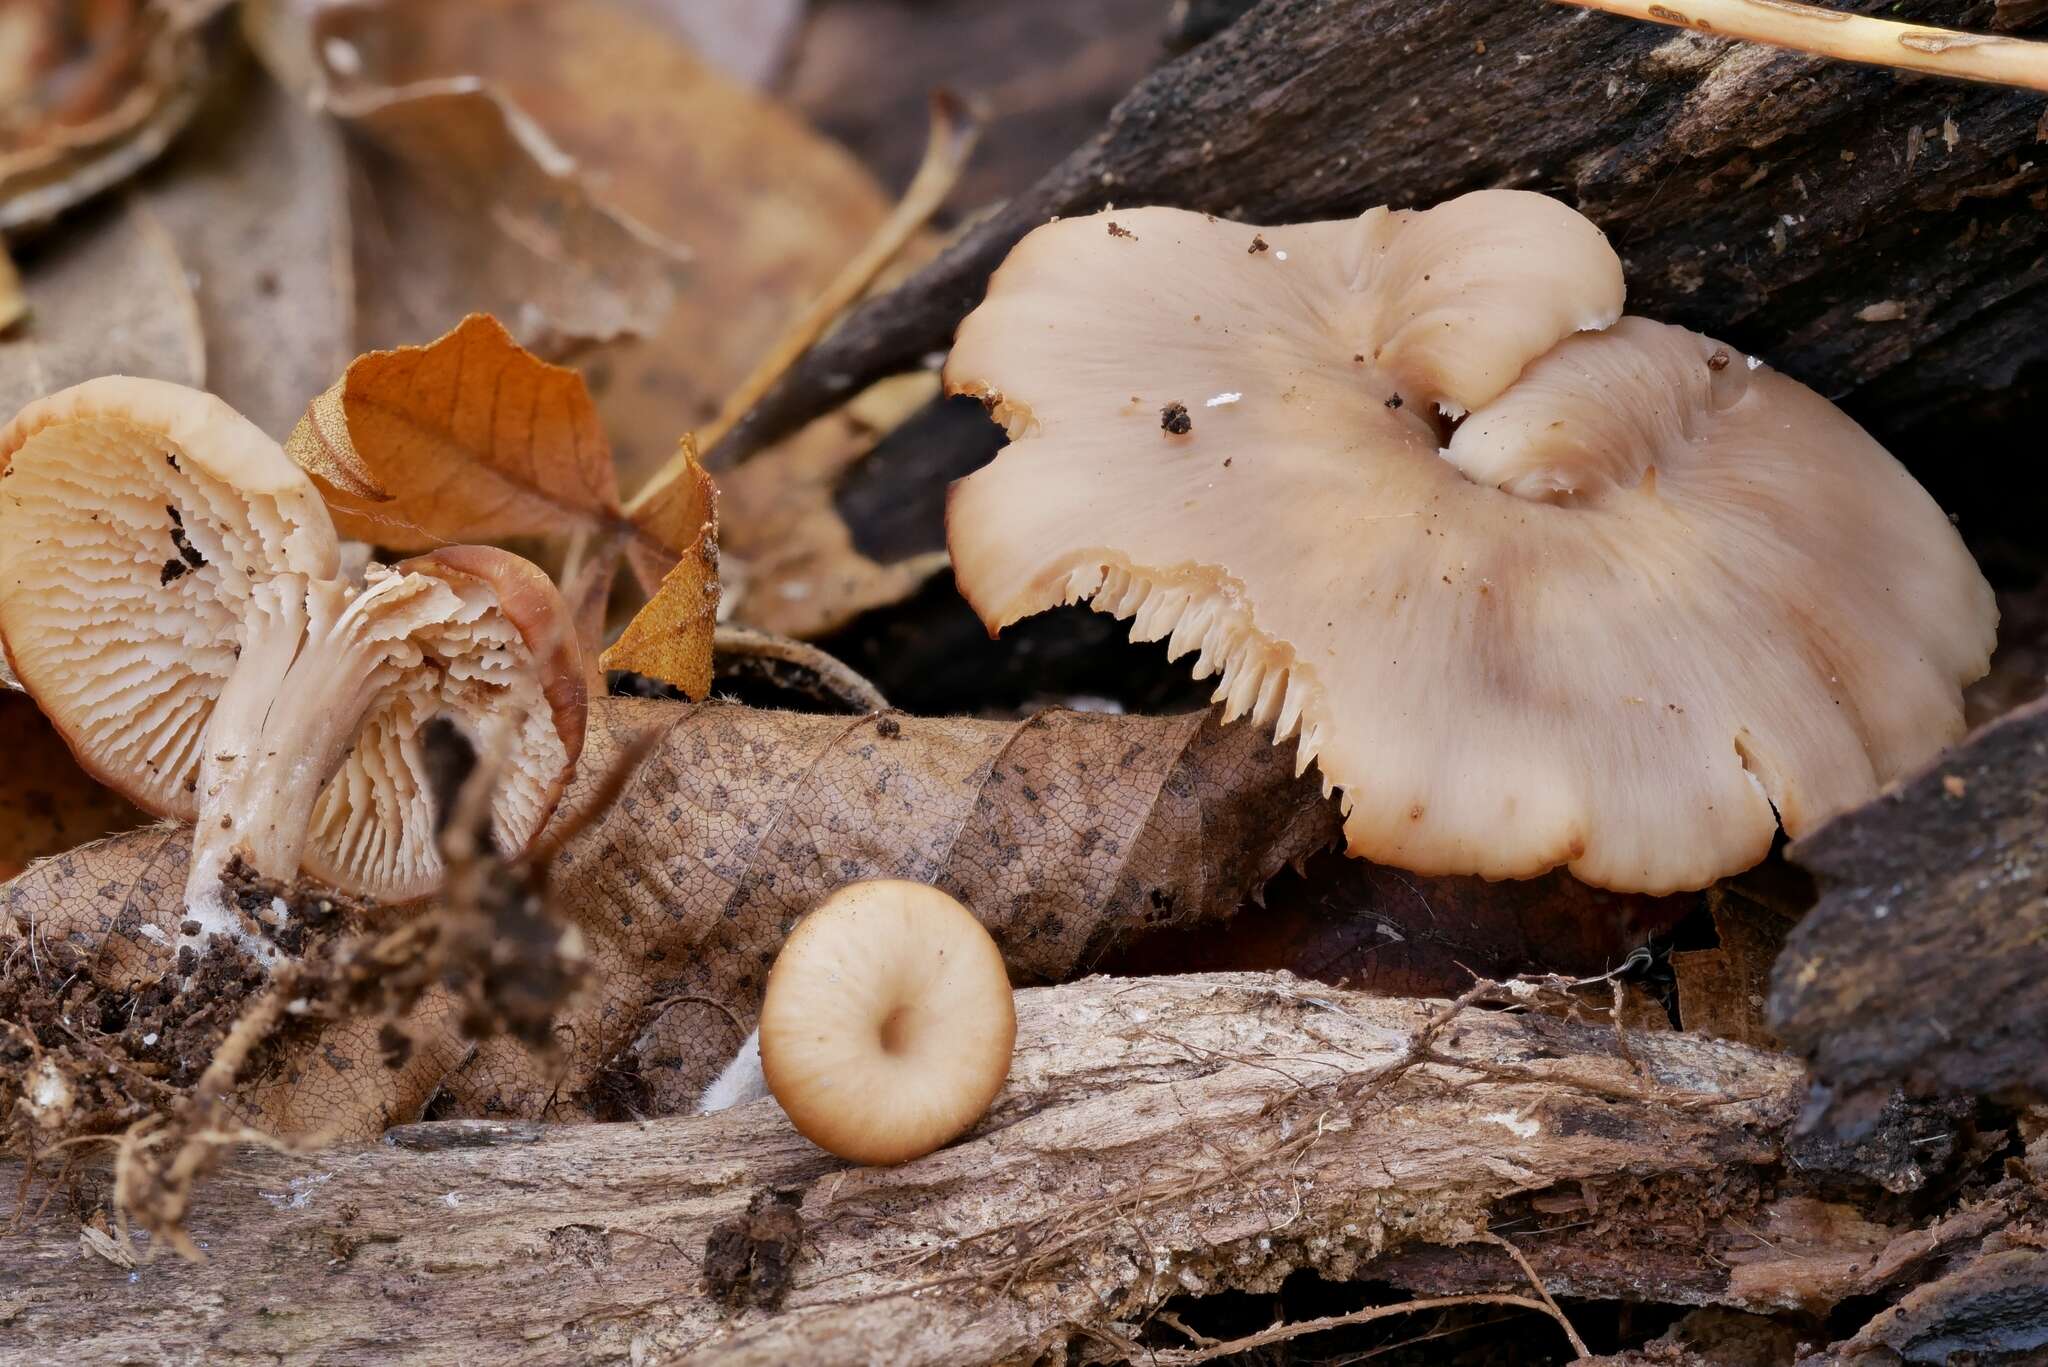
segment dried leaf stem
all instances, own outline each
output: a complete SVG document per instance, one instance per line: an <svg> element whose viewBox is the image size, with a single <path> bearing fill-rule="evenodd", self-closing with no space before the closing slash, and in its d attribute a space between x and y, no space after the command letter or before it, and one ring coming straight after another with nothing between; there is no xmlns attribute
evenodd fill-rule
<svg viewBox="0 0 2048 1367"><path fill-rule="evenodd" d="M858 254L839 273L726 400L718 415L698 435L697 448L708 451L769 391L845 309L853 304L939 207L956 184L979 137L982 122L972 106L943 89L932 95L930 131L924 157L902 199ZM625 506L629 516L658 496L660 490L687 470L680 456L661 469Z"/></svg>
<svg viewBox="0 0 2048 1367"><path fill-rule="evenodd" d="M1635 0L1557 0L1564 3L1626 17L1848 61L2048 92L2048 43L2000 35L1978 34L1897 22L1786 0Z"/></svg>

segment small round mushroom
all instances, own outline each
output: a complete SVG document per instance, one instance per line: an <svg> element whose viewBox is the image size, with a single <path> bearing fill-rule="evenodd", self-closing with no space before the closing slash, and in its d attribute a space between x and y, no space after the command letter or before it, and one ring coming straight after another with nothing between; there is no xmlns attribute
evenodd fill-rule
<svg viewBox="0 0 2048 1367"><path fill-rule="evenodd" d="M1960 685L1985 673L1997 623L1992 593L1942 511L1895 460L1826 400L1736 350L1676 327L1623 318L1621 265L1592 223L1532 193L1487 190L1421 212L1372 211L1353 221L1256 228L1169 209L1117 210L1133 238L1109 236L1100 215L1040 227L1016 248L960 331L946 370L950 389L981 395L1015 440L995 461L954 486L947 520L957 584L992 631L1058 603L1087 600L1215 675L1228 718L1251 714L1341 790L1351 853L1422 873L1525 877L1562 865L1597 886L1659 893L1701 886L1763 858L1779 824L1796 836L1923 762L1963 730ZM1163 437L1159 403L1185 401L1193 430Z"/></svg>
<svg viewBox="0 0 2048 1367"><path fill-rule="evenodd" d="M954 898L928 885L903 880L872 880L840 887L794 928L770 972L758 1031L761 1063L770 1090L800 1133L829 1152L862 1164L897 1164L933 1151L967 1130L986 1110L1006 1080L1014 1043L1015 1017L1007 974L998 948L977 919Z"/></svg>
<svg viewBox="0 0 2048 1367"><path fill-rule="evenodd" d="M186 898L191 939L245 931L221 883L236 854L259 876L288 879L303 869L341 888L391 902L424 896L441 881L432 799L416 737L427 720L447 714L480 742L500 720L517 719L491 817L499 849L521 850L548 818L582 747L584 679L566 608L543 573L495 548L456 547L344 579L335 531L314 486L268 437L213 396L159 381L105 376L31 404L0 432L0 633L14 673L66 738L84 769L151 811L196 823Z"/></svg>

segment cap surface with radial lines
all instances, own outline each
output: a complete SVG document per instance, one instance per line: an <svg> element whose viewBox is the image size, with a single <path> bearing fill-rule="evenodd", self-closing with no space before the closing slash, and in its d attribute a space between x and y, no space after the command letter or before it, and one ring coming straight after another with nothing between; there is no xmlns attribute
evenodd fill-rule
<svg viewBox="0 0 2048 1367"><path fill-rule="evenodd" d="M1563 205L1526 192L1482 191L1418 213L1374 210L1355 220L1256 228L1171 209L1124 210L1040 227L1016 248L960 331L946 371L949 389L981 395L1015 440L995 461L954 486L948 540L960 588L992 630L1059 603L1088 600L1215 674L1227 713L1273 726L1341 790L1351 852L1415 871L1522 878L1564 864L1588 883L1653 893L1702 886L1765 856L1778 822L1795 835L1928 758L1963 729L1959 684L1984 673L1997 619L1989 588L1942 512L1902 467L1841 412L1792 380L1696 333L1620 315L1621 266L1594 225ZM1186 431L1161 429L1166 404L1185 406Z"/></svg>

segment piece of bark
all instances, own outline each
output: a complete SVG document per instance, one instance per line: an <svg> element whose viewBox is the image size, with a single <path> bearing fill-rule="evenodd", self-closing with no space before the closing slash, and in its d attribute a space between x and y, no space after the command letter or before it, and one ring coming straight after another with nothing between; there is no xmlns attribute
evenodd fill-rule
<svg viewBox="0 0 2048 1367"><path fill-rule="evenodd" d="M1681 1025L1688 1030L1767 1049L1782 1047L1764 1022L1772 967L1794 920L1738 892L1717 887L1705 894L1717 941L1713 948L1673 952L1670 963L1676 979Z"/></svg>
<svg viewBox="0 0 2048 1367"><path fill-rule="evenodd" d="M1786 1044L1812 1061L1818 1098L1834 1103L1839 1124L1852 1130L1899 1086L1916 1095L1955 1094L2032 1098L2048 1096L2048 773L2048 702L2036 702L1985 728L1885 796L1843 815L1791 847L1790 855L1821 878L1825 889L1817 907L1793 931L1773 973L1769 1025Z"/></svg>
<svg viewBox="0 0 2048 1367"><path fill-rule="evenodd" d="M1699 327L1756 353L1849 406L1882 433L1915 418L1966 411L2048 354L2048 335L2035 325L2048 292L2047 162L2039 156L2040 98L2023 92L1909 77L1546 5L1382 4L1271 0L1138 86L1095 136L904 286L859 308L708 456L714 470L733 463L836 403L846 392L942 350L1011 244L1047 218L1130 204L1169 204L1270 223L1342 216L1380 203L1425 204L1490 184L1545 190L1574 203L1608 231L1627 266L1631 311ZM1861 0L1849 7L1970 28L1988 27L1995 6ZM1970 471L2003 469L2004 451L1953 452ZM1899 317L1875 324L1857 316L1884 299L1898 303Z"/></svg>
<svg viewBox="0 0 2048 1367"><path fill-rule="evenodd" d="M400 1353L416 1363L704 1358L741 1363L969 1363L1049 1357L1187 1291L1271 1290L1297 1268L1346 1279L1391 1250L1481 1239L1515 1197L1606 1184L1662 1193L1660 1234L1696 1267L1700 1298L1744 1299L1717 1258L1744 1247L1789 1265L1799 1253L1761 1250L1747 1205L1713 1211L1685 1198L1768 1176L1801 1090L1798 1067L1783 1057L1673 1033L1630 1041L1639 1074L1606 1028L1477 1010L1435 1034L1436 1061L1398 1066L1441 1004L1371 998L1264 974L1093 980L1019 994L1019 1047L1006 1092L962 1143L895 1169L851 1169L805 1143L766 1100L705 1118L487 1133L477 1124L412 1127L385 1144L304 1154L241 1150L199 1192L189 1229L208 1254L196 1267L163 1257L133 1269L79 1255L78 1218L0 1173L0 1219L28 1211L13 1241L0 1353L63 1342L80 1360L203 1353L209 1361L365 1361ZM698 1288L710 1232L742 1215L763 1188L796 1192L802 1243L779 1311L730 1311ZM1529 1250L1540 1266L1562 1267L1614 1236L1583 1223Z"/></svg>
<svg viewBox="0 0 2048 1367"><path fill-rule="evenodd" d="M2017 1243L1997 1237L1953 1270L1910 1292L1896 1304L1876 1316L1847 1343L1836 1345L1823 1361L1899 1361L1916 1364L1981 1363L2039 1363L2048 1348L2048 1253L2038 1233ZM1814 1358L1801 1361L1820 1366Z"/></svg>

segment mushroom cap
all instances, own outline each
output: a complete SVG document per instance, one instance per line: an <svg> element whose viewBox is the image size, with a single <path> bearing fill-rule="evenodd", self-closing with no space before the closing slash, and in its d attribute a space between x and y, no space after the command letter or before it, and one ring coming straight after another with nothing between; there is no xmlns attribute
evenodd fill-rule
<svg viewBox="0 0 2048 1367"><path fill-rule="evenodd" d="M1620 267L1589 222L1540 196L1489 190L1414 214L1375 210L1354 221L1256 229L1177 211L1153 209L1058 222L1025 238L962 327L946 371L950 389L981 394L1017 441L953 490L947 521L957 583L991 630L1061 602L1089 600L1216 674L1228 716L1252 714L1341 789L1351 853L1424 873L1526 877L1564 863L1587 883L1655 893L1705 885L1766 855L1778 821L1795 836L1929 757L1963 730L1960 684L1985 672L1997 620L1990 590L1939 507L1855 422L1799 384L1697 334L1619 314ZM1186 435L1162 433L1159 406L1177 400L1192 414ZM1468 416L1445 446L1435 408Z"/></svg>
<svg viewBox="0 0 2048 1367"><path fill-rule="evenodd" d="M1006 1080L1016 1033L1012 994L1000 952L978 920L954 898L928 885L900 880L873 880L843 886L825 899L794 928L770 972L759 1027L762 1066L769 1087L800 1134L840 1157L867 1164L894 1164L929 1153L964 1132L986 1111Z"/></svg>
<svg viewBox="0 0 2048 1367"><path fill-rule="evenodd" d="M0 630L11 669L68 741L83 769L152 812L191 820L202 739L215 698L236 663L240 630L254 586L282 572L327 579L338 573L338 543L324 505L311 482L262 431L214 396L159 380L111 376L82 383L27 405L0 432Z"/></svg>

